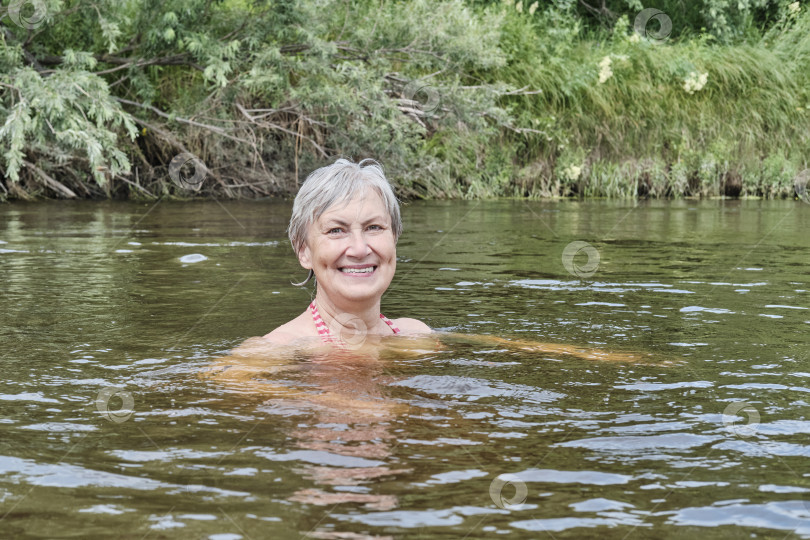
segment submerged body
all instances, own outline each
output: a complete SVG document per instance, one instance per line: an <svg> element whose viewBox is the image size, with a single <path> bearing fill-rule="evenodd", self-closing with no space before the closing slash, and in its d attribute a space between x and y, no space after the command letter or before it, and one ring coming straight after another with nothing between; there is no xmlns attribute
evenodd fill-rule
<svg viewBox="0 0 810 540"><path fill-rule="evenodd" d="M382 314L380 306L382 296L391 284L396 268L396 244L403 229L398 202L378 163L368 160L356 164L339 159L335 164L314 171L305 181L296 197L289 228L290 240L300 264L310 275L304 283L314 276L317 284L315 297L309 307L298 316L261 337L251 338L218 362L208 375L264 393L280 390L269 381L274 371L295 368L294 358L302 354L339 362L376 362L389 352L406 357L442 350L444 346L428 325L417 319L404 317L390 320ZM490 336L468 336L460 338L485 345L597 360L634 361L637 356L524 340L511 340Z"/></svg>
<svg viewBox="0 0 810 540"><path fill-rule="evenodd" d="M287 389L272 383L278 374L288 370L302 369L306 361L329 363L333 365L347 364L351 370L357 366L385 364L387 358L404 359L426 357L445 350L454 343L463 343L500 348L515 352L538 353L563 359L568 358L592 361L633 363L650 360L648 354L614 351L527 340L509 339L496 336L434 332L430 334L395 334L389 330L389 336L365 335L361 343L350 341L329 341L319 336L303 337L284 345L280 345L264 337L249 338L227 356L219 358L204 372L204 377L226 384L230 389L240 393L253 394L258 397L274 395L280 392L288 396ZM319 390L309 395L307 399L322 400L323 396L315 398ZM334 393L336 389L331 387L326 393ZM537 361L543 361L544 357L537 357Z"/></svg>

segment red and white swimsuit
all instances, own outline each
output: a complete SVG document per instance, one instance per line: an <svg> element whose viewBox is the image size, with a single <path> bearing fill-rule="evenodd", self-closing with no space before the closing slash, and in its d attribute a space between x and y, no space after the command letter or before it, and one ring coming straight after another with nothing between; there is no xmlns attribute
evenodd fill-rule
<svg viewBox="0 0 810 540"><path fill-rule="evenodd" d="M326 324L321 317L314 301L313 300L309 307L311 313L317 330L322 339L326 343L336 343L340 345L342 343L340 339L334 337ZM396 327L392 321L380 313L379 316L392 330L394 334L399 334L401 333L400 329Z"/></svg>

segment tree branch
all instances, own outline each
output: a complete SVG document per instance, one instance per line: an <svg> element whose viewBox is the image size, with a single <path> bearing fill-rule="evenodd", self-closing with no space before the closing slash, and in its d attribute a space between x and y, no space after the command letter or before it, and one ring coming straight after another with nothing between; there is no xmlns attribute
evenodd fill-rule
<svg viewBox="0 0 810 540"><path fill-rule="evenodd" d="M194 155L181 142L170 133L139 118L133 117L134 121L139 124L156 133L162 137L170 144L181 152ZM203 167L206 173L212 175L216 180L219 185L221 185L228 195L232 196L228 185L226 185L219 174L212 170L200 159L200 163Z"/></svg>
<svg viewBox="0 0 810 540"><path fill-rule="evenodd" d="M46 70L37 59L31 52L26 49L24 45L21 45L21 49L24 57L26 61L29 65L33 66L36 71L41 73ZM7 41L11 41L12 42L16 41L14 35L9 28L4 28L4 35Z"/></svg>
<svg viewBox="0 0 810 540"><path fill-rule="evenodd" d="M64 185L51 177L43 170L37 166L23 159L23 163L29 168L36 173L37 176L42 179L47 186L62 194L68 198L75 198L77 197L75 193Z"/></svg>
<svg viewBox="0 0 810 540"><path fill-rule="evenodd" d="M251 116L245 108L240 103L234 103L238 109L251 123L265 127L278 130L298 138L304 139L310 142L321 155L325 158L329 157L324 149L312 139L296 131L290 130L271 122L263 121L260 122L258 118Z"/></svg>
<svg viewBox="0 0 810 540"><path fill-rule="evenodd" d="M161 117L181 123L209 130L221 136L240 143L251 144L249 141L235 137L229 134L222 128L215 126L200 123L192 120L179 117L174 117L152 106L139 103L122 98L115 97L116 100L122 103L139 107L143 109L148 110Z"/></svg>
<svg viewBox="0 0 810 540"><path fill-rule="evenodd" d="M136 183L131 181L120 175L116 175L116 178L118 178L122 180L126 183L131 185L139 189L148 195L153 198L157 198L157 196L147 190L143 187Z"/></svg>

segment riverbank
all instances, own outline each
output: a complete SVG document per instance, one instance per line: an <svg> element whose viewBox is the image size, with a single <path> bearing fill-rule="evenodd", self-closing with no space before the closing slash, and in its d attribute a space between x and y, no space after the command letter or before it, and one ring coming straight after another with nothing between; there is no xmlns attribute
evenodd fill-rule
<svg viewBox="0 0 810 540"><path fill-rule="evenodd" d="M683 23L676 11L646 20L624 14L604 28L586 28L572 6L537 9L537 4L460 2L358 3L350 7L335 2L332 10L308 4L257 7L233 0L180 12L167 5L144 9L133 4L98 8L78 2L76 8L42 15L32 28L6 22L0 53L0 199L69 198L248 198L292 195L310 170L340 157L379 159L403 198L578 197L806 197L810 164L810 15L798 2L777 8L766 26L731 40L718 31L669 33ZM97 35L89 40L81 29L93 28Z"/></svg>

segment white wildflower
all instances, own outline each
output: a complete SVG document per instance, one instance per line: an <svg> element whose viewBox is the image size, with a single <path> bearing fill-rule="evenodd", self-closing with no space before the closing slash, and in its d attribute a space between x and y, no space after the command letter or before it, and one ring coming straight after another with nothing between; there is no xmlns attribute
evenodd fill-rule
<svg viewBox="0 0 810 540"><path fill-rule="evenodd" d="M518 0L518 1L515 6L516 9L518 13L522 13L523 9L523 7L522 0Z"/></svg>
<svg viewBox="0 0 810 540"><path fill-rule="evenodd" d="M632 43L636 43L640 42L640 38L639 34L634 32L629 38L629 41Z"/></svg>
<svg viewBox="0 0 810 540"><path fill-rule="evenodd" d="M696 92L701 90L706 85L708 78L708 73L700 73L692 70L684 80L683 86L685 91L690 94L694 94Z"/></svg>
<svg viewBox="0 0 810 540"><path fill-rule="evenodd" d="M790 14L794 14L799 12L800 10L800 3L801 2L797 1L788 5L788 9Z"/></svg>
<svg viewBox="0 0 810 540"><path fill-rule="evenodd" d="M539 3L540 2L536 1L530 6L529 10L529 14L532 15L534 14L538 7Z"/></svg>
<svg viewBox="0 0 810 540"><path fill-rule="evenodd" d="M572 164L562 170L563 177L572 182L577 180L580 176L582 170L582 166L577 166Z"/></svg>
<svg viewBox="0 0 810 540"><path fill-rule="evenodd" d="M600 70L599 77L599 84L605 83L608 79L612 77L613 73L611 67L612 62L610 56L605 56L599 63Z"/></svg>

